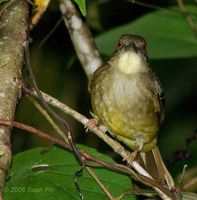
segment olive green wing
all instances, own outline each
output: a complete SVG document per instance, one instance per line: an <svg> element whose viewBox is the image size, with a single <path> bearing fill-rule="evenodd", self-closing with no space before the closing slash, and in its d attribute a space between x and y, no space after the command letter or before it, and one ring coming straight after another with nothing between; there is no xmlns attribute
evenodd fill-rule
<svg viewBox="0 0 197 200"><path fill-rule="evenodd" d="M109 72L108 71L111 67L108 63L100 67L95 71L93 75L90 79L88 85L88 90L90 94L93 88L96 84L102 77L102 76L106 75L104 74Z"/></svg>
<svg viewBox="0 0 197 200"><path fill-rule="evenodd" d="M154 105L158 125L159 125L163 122L164 118L164 114L165 102L164 92L160 82L158 78L156 76L152 71L148 71L148 72L142 74L141 76L143 76L142 79L144 82L145 86L147 91L148 90L147 94L150 94L150 98L152 98Z"/></svg>
<svg viewBox="0 0 197 200"><path fill-rule="evenodd" d="M154 81L156 92L158 103L159 108L157 112L156 112L159 124L161 124L163 122L164 118L165 101L165 98L163 89L160 82L158 78L153 74L154 78Z"/></svg>

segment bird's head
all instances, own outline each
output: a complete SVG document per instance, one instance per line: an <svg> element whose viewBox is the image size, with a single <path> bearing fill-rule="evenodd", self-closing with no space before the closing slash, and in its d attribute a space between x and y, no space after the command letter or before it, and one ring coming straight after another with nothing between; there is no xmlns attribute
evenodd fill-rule
<svg viewBox="0 0 197 200"><path fill-rule="evenodd" d="M109 63L111 63L113 67L117 68L117 69L126 74L134 74L148 69L147 55L146 48L146 43L144 39L142 37L134 35L122 35L118 41L116 50L114 54L110 60Z"/></svg>
<svg viewBox="0 0 197 200"><path fill-rule="evenodd" d="M146 56L147 56L147 46L146 42L144 38L140 36L128 34L125 34L121 36L118 41L116 47L117 50L127 46L131 44L133 44L139 51Z"/></svg>

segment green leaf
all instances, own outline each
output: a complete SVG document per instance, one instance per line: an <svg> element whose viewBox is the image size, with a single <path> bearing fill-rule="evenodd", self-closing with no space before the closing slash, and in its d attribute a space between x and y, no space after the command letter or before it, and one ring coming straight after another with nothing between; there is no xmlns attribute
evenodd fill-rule
<svg viewBox="0 0 197 200"><path fill-rule="evenodd" d="M51 149L37 148L18 154L14 156L13 163L11 169L9 173L9 179L6 184L4 191L4 200L21 200L25 199L32 200L42 199L55 200L66 199L73 200L80 199L73 181L75 172L80 169L80 165L76 161L72 153L56 147L54 147ZM131 181L129 177L112 171L101 168L96 168L95 172L99 178L112 193L115 197L120 195L122 192L131 187ZM77 179L82 192L84 199L89 200L95 199L96 200L101 200L99 199L107 200L108 198L103 191L86 171L84 170L83 176ZM91 152L94 156L99 157L112 162L111 159L89 148L85 148L86 151ZM135 199L135 196L126 196L122 199Z"/></svg>
<svg viewBox="0 0 197 200"><path fill-rule="evenodd" d="M151 59L171 58L190 57L197 56L197 38L188 23L185 16L175 12L165 11L161 11L156 11L145 15L132 22L122 26L113 29L100 35L96 39L96 43L101 53L108 55L111 55L115 47L117 41L119 37L123 34L135 34L143 36L147 40L148 46L148 54ZM195 6L188 7L188 11L193 11L191 12L197 13L197 7Z"/></svg>
<svg viewBox="0 0 197 200"><path fill-rule="evenodd" d="M86 16L86 0L74 0L78 5L82 14L84 15L82 16Z"/></svg>

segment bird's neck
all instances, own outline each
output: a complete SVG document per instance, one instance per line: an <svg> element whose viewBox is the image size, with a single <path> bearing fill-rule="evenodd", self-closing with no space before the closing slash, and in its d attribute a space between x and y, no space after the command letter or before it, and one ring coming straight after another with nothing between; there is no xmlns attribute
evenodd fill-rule
<svg viewBox="0 0 197 200"><path fill-rule="evenodd" d="M148 70L147 69L147 65L145 61L141 55L133 51L129 51L127 52L121 53L117 55L116 56L110 64L114 65L112 66L114 67L120 71L126 74L134 74Z"/></svg>

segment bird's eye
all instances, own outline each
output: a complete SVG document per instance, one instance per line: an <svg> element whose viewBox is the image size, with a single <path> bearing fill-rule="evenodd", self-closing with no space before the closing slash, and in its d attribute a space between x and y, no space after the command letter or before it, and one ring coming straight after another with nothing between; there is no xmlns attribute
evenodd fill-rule
<svg viewBox="0 0 197 200"><path fill-rule="evenodd" d="M140 49L141 51L145 56L147 53L147 47L148 46L144 45L143 46L142 45Z"/></svg>
<svg viewBox="0 0 197 200"><path fill-rule="evenodd" d="M147 46L145 44L143 47L143 50L146 54L147 52Z"/></svg>
<svg viewBox="0 0 197 200"><path fill-rule="evenodd" d="M116 45L116 48L120 48L122 45L123 44L119 41Z"/></svg>

